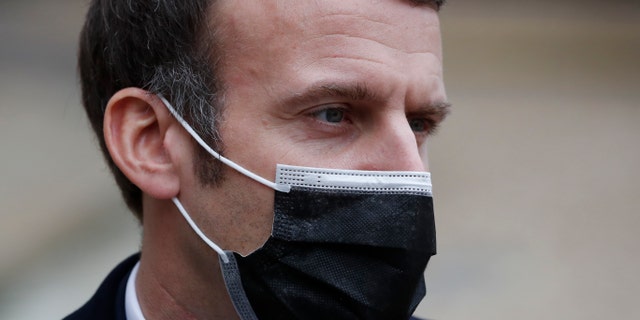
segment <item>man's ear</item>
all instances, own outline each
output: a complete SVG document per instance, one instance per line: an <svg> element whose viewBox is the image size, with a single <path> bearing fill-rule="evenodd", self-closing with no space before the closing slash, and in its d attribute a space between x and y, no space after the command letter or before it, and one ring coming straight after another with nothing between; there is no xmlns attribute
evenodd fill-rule
<svg viewBox="0 0 640 320"><path fill-rule="evenodd" d="M159 199L168 199L177 195L180 189L178 171L169 153L165 148L165 140L167 131L171 125L176 123L169 112L157 96L138 88L125 88L113 95L107 105L104 120L104 138L108 149L115 164L130 181L151 197Z"/></svg>

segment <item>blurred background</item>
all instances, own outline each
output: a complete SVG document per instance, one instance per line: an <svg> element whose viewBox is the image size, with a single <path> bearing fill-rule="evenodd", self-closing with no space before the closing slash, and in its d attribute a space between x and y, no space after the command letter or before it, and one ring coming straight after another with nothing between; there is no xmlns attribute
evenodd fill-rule
<svg viewBox="0 0 640 320"><path fill-rule="evenodd" d="M432 259L427 271L428 294L417 314L435 319L639 319L640 253L640 1L500 0L470 1L451 0L442 13L446 84L455 110L430 145L430 163L435 188L439 254ZM104 277L116 264L139 248L140 228L122 203L86 121L80 103L75 64L77 39L87 5L85 0L1 1L0 6L0 319L59 319L89 299Z"/></svg>

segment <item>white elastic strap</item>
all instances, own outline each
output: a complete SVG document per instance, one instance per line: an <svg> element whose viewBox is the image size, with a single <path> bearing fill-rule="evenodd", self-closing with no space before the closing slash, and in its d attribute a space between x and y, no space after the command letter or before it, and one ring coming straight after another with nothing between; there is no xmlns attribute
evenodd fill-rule
<svg viewBox="0 0 640 320"><path fill-rule="evenodd" d="M277 184L255 174L221 155L210 147L175 110L169 102L159 93L158 96L175 118L192 137L208 152L213 156L225 164L241 173L242 174L264 185L278 191L288 193L290 190L290 186Z"/></svg>
<svg viewBox="0 0 640 320"><path fill-rule="evenodd" d="M171 199L196 234L210 247L219 254L219 255L224 262L228 264L229 260L224 251L216 244L207 237L199 228L191 218L184 207L182 205L180 201L175 197Z"/></svg>

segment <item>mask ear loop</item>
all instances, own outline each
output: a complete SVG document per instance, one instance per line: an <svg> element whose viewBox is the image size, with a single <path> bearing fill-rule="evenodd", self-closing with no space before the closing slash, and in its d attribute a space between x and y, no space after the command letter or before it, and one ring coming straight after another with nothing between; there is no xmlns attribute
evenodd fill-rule
<svg viewBox="0 0 640 320"><path fill-rule="evenodd" d="M260 183L277 191L288 193L291 189L290 185L277 184L257 175L228 159L222 156L208 145L176 111L170 103L161 94L157 94L159 98L174 117L181 125L198 143L202 147L209 153L217 159L227 165L248 177ZM177 197L173 197L172 200L175 205L196 234L211 248L216 251L224 263L229 263L229 259L224 251L216 244L205 235L192 219Z"/></svg>
<svg viewBox="0 0 640 320"><path fill-rule="evenodd" d="M181 213L196 234L210 247L215 251L216 251L223 261L224 263L228 263L229 259L223 250L216 244L206 236L191 218L190 216L179 200L175 197L173 197L172 200L175 205Z"/></svg>
<svg viewBox="0 0 640 320"><path fill-rule="evenodd" d="M176 111L168 101L160 94L157 95L174 117L182 126L198 143L202 147L213 156L225 164L236 170L242 174L260 183L277 191L288 193L292 189L290 185L277 184L257 175L228 159L222 156L208 145Z"/></svg>

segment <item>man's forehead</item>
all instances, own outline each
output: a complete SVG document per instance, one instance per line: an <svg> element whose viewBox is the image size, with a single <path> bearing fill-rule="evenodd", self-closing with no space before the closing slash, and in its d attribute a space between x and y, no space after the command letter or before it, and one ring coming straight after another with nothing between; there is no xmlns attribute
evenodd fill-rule
<svg viewBox="0 0 640 320"><path fill-rule="evenodd" d="M320 1L274 0L251 1L231 0L220 2L217 7L218 27L228 39L237 42L240 38L253 39L264 44L271 40L281 40L296 34L305 34L311 38L315 35L346 32L355 32L357 37L358 31L369 31L373 28L390 34L395 33L394 37L422 37L426 34L439 35L439 23L435 5L426 4L417 6L414 1L402 0L384 0L380 1L360 0L326 0Z"/></svg>
<svg viewBox="0 0 640 320"><path fill-rule="evenodd" d="M218 17L225 21L239 23L238 19L245 20L251 18L262 18L261 20L271 20L276 23L294 23L302 26L309 18L328 15L343 14L364 15L374 17L384 22L386 16L390 18L388 9L393 7L398 8L403 8L409 12L424 10L438 10L440 1L410 0L384 0L380 1L360 0L328 0L310 1L288 0L263 0L259 1L227 0L217 2L216 9ZM252 19L247 22L255 22Z"/></svg>

